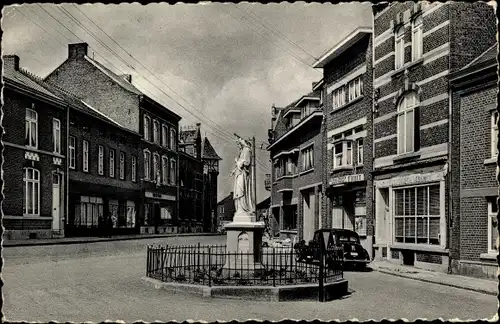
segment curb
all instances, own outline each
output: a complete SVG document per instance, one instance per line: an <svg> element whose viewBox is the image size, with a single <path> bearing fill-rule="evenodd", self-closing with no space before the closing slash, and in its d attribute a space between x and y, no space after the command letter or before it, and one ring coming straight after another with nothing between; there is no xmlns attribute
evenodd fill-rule
<svg viewBox="0 0 500 324"><path fill-rule="evenodd" d="M137 240L148 239L163 238L174 237L207 236L221 236L224 234L212 233L184 233L180 234L163 234L151 235L137 236L108 238L104 238L72 240L66 240L43 242L37 242L35 239L31 242L16 242L15 240L2 242L2 247L5 248L13 247L34 246L64 245L81 244L92 243L111 242L122 241Z"/></svg>
<svg viewBox="0 0 500 324"><path fill-rule="evenodd" d="M498 291L493 291L485 289L470 287L466 287L456 284L448 283L440 281L434 280L430 280L425 278L421 278L414 276L406 275L403 273L398 273L393 271L377 268L379 269L373 269L376 271L387 274L404 278L411 279L423 282L437 284L461 289L471 291L477 292L485 294L497 296L498 295Z"/></svg>

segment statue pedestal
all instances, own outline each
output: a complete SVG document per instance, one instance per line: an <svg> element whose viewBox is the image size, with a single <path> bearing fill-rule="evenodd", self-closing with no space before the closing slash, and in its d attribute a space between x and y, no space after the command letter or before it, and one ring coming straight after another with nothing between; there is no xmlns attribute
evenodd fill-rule
<svg viewBox="0 0 500 324"><path fill-rule="evenodd" d="M233 221L225 226L227 239L226 252L227 250L226 261L222 271L225 276L235 277L237 271L240 277L244 278L253 275L255 271L262 271L263 267L262 263L261 246L263 233L265 225L263 223L255 221L255 215L235 215Z"/></svg>

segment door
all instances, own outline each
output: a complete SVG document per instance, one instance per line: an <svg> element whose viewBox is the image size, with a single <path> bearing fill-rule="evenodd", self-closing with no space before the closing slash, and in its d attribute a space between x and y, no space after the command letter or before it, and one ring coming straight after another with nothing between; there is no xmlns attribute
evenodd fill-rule
<svg viewBox="0 0 500 324"><path fill-rule="evenodd" d="M53 175L53 180L52 203L52 228L55 232L60 230L60 211L61 207L60 192L60 175L55 173Z"/></svg>
<svg viewBox="0 0 500 324"><path fill-rule="evenodd" d="M389 192L388 188L378 188L376 191L376 205L375 234L375 244L383 244L388 243L388 237L389 233L388 229L390 213L389 204Z"/></svg>
<svg viewBox="0 0 500 324"><path fill-rule="evenodd" d="M314 195L314 191L310 190L312 191L303 192L302 197L303 195L303 239L307 242L313 239L315 223L314 206L315 197Z"/></svg>

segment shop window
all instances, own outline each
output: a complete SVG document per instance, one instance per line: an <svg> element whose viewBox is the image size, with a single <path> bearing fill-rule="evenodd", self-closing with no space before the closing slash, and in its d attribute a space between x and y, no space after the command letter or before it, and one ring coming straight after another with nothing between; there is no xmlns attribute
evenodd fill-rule
<svg viewBox="0 0 500 324"><path fill-rule="evenodd" d="M171 220L172 218L172 207L170 206L166 206L168 207L162 207L161 210L161 219L166 220Z"/></svg>
<svg viewBox="0 0 500 324"><path fill-rule="evenodd" d="M427 244L436 245L440 244L440 225L441 213L440 190L440 185L431 185L429 186L423 186L408 188L394 190L395 222L394 234L396 242L405 243Z"/></svg>
<svg viewBox="0 0 500 324"><path fill-rule="evenodd" d="M103 199L100 197L80 196L80 203L76 205L76 210L74 222L73 226L74 225L78 227L95 227L99 225L107 225L105 223L104 216Z"/></svg>
<svg viewBox="0 0 500 324"><path fill-rule="evenodd" d="M108 205L108 214L111 219L113 229L118 227L119 211L119 204L117 200L109 200Z"/></svg>
<svg viewBox="0 0 500 324"><path fill-rule="evenodd" d="M23 178L24 186L23 212L24 215L40 216L40 174L39 170L32 168L24 168L24 174Z"/></svg>
<svg viewBox="0 0 500 324"><path fill-rule="evenodd" d="M399 102L398 106L397 135L397 146L398 154L403 154L415 151L416 138L415 133L419 131L416 125L416 110L418 106L418 101L416 92L410 92L405 95Z"/></svg>
<svg viewBox="0 0 500 324"><path fill-rule="evenodd" d="M498 249L497 242L499 233L498 230L497 216L498 210L496 198L491 198L488 202L488 253L494 253L494 254L498 253Z"/></svg>

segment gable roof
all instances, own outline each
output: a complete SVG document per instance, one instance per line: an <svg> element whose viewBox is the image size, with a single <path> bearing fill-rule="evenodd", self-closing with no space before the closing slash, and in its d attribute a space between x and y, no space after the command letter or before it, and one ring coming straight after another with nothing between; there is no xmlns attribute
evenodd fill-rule
<svg viewBox="0 0 500 324"><path fill-rule="evenodd" d="M461 69L449 75L450 81L454 84L459 84L460 80L469 79L471 75L481 73L483 78L487 77L485 76L486 70L497 69L498 65L497 57L498 53L498 43L494 43L496 44L492 46ZM496 74L496 70L494 73Z"/></svg>
<svg viewBox="0 0 500 324"><path fill-rule="evenodd" d="M218 155L213 147L207 137L205 137L202 144L202 159L222 160L222 158Z"/></svg>
<svg viewBox="0 0 500 324"><path fill-rule="evenodd" d="M473 66L477 66L482 64L491 60L496 60L497 58L498 50L497 48L498 44L495 44L487 50L477 57L463 68L460 70L464 70L469 68Z"/></svg>
<svg viewBox="0 0 500 324"><path fill-rule="evenodd" d="M269 207L270 205L270 196L266 198L258 203L257 206L258 209L265 208Z"/></svg>
<svg viewBox="0 0 500 324"><path fill-rule="evenodd" d="M233 192L231 192L231 193L222 199L217 203L217 205L221 205L222 204L228 200L233 198Z"/></svg>
<svg viewBox="0 0 500 324"><path fill-rule="evenodd" d="M200 131L199 127L195 128L190 127L192 128L186 128L182 129L181 127L179 134L179 144L192 144L196 142L196 140L200 135Z"/></svg>
<svg viewBox="0 0 500 324"><path fill-rule="evenodd" d="M38 77L23 69L16 70L12 68L7 68L6 69L4 65L3 73L3 77L7 82L7 80L20 85L28 89L46 96L50 99L54 100L62 104L63 99L58 96L54 93L48 90L41 86L35 81Z"/></svg>
<svg viewBox="0 0 500 324"><path fill-rule="evenodd" d="M137 95L143 95L143 93L130 83L126 80L125 80L123 76L120 76L109 69L102 64L95 60L85 55L85 59L92 64L97 68L104 73L116 83L128 91L133 93Z"/></svg>

